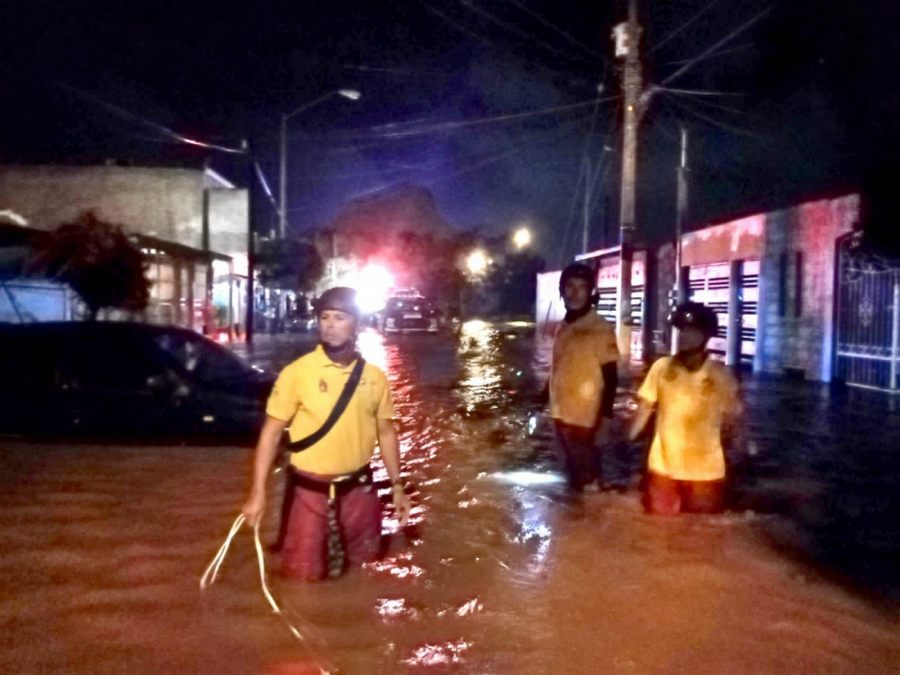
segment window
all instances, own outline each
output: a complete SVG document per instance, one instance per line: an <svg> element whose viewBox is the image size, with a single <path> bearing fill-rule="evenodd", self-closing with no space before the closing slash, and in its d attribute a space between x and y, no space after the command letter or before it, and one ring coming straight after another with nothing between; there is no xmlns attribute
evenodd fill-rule
<svg viewBox="0 0 900 675"><path fill-rule="evenodd" d="M66 380L72 385L83 388L124 390L131 391L150 391L153 381L162 381L167 373L166 367L141 341L128 337L119 336L79 335L73 341L66 353L65 369L67 374Z"/></svg>
<svg viewBox="0 0 900 675"><path fill-rule="evenodd" d="M787 298L788 290L787 286L788 280L788 254L782 253L779 260L778 302L778 314L782 317L786 316L787 310Z"/></svg>
<svg viewBox="0 0 900 675"><path fill-rule="evenodd" d="M222 384L247 378L248 370L239 359L220 346L193 335L177 332L171 333L160 333L154 336L155 342L176 362L177 366L197 382L212 385Z"/></svg>

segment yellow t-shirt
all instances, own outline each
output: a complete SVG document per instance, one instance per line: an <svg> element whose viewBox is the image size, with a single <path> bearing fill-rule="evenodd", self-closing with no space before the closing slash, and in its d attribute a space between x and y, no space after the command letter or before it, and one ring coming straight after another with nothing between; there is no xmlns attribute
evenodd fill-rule
<svg viewBox="0 0 900 675"><path fill-rule="evenodd" d="M657 405L656 429L648 461L649 471L678 480L703 481L723 479L725 475L724 454L721 443L721 429L724 415L737 413L740 407L736 381L724 365L708 358L697 372L691 372L672 357L662 357L652 365L637 395L647 402Z"/></svg>
<svg viewBox="0 0 900 675"><path fill-rule="evenodd" d="M353 472L367 463L371 458L377 442L377 419L393 419L394 412L386 377L380 369L367 362L364 367L361 379L344 412L331 429L321 440L308 449L291 454L291 464L301 470L319 474L340 474ZM283 369L276 382L267 404L267 415L289 423L289 434L291 441L297 441L310 435L319 429L331 413L351 373L355 362L343 368L330 360L320 344L314 351L301 357Z"/></svg>
<svg viewBox="0 0 900 675"><path fill-rule="evenodd" d="M618 361L619 356L614 329L610 323L592 311L570 324L563 322L559 325L554 339L550 375L550 409L552 417L568 424L585 427L593 427L597 421L604 385L601 367L605 364Z"/></svg>

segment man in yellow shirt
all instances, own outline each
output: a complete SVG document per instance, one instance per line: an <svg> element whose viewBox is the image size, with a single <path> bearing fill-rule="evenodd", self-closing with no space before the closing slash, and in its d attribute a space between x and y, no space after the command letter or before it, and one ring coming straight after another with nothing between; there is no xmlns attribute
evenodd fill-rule
<svg viewBox="0 0 900 675"><path fill-rule="evenodd" d="M595 481L603 484L602 461L595 439L604 417L611 418L618 378L617 365L619 357L614 328L596 313L596 273L583 263L572 263L561 274L559 288L567 311L554 337L549 383L543 397L549 397L551 416L554 420L559 450L570 487L577 492L595 489Z"/></svg>
<svg viewBox="0 0 900 675"><path fill-rule="evenodd" d="M256 447L252 487L242 512L253 527L263 516L266 499L266 483L286 428L291 443L309 447L292 454L283 519L282 566L285 575L311 580L341 574L346 562L357 564L374 560L380 551L381 507L368 464L377 443L391 482L393 503L401 525L405 524L411 505L401 482L398 444L393 422L394 413L386 377L380 369L366 362L360 372L356 367L361 358L355 347L360 318L353 289L338 287L324 292L316 305L320 341L314 351L297 359L281 371L267 405L267 416ZM342 414L329 429L326 423L355 370L359 381Z"/></svg>
<svg viewBox="0 0 900 675"><path fill-rule="evenodd" d="M742 410L735 379L724 365L709 358L707 342L717 331L717 317L714 311L699 303L689 302L681 305L673 312L672 325L679 330L676 356L658 359L650 369L638 393L639 405L630 433L632 441L638 436L655 408L657 413L656 427L648 461L648 472L644 501L645 509L651 513L672 515L682 512L719 512L723 509L726 468L721 439L723 426L735 423Z"/></svg>

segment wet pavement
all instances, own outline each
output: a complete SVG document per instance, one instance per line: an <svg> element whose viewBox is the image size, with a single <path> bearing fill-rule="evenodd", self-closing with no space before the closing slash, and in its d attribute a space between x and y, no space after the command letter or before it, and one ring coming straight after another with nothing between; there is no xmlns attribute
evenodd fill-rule
<svg viewBox="0 0 900 675"><path fill-rule="evenodd" d="M555 469L548 427L529 439L524 428L534 383L535 346L530 325L470 322L456 335L360 336L365 356L389 374L397 410L404 470L415 504L410 526L401 531L387 518L388 552L384 560L332 582L300 584L272 578L272 588L306 641L297 641L261 597L250 534L238 534L217 584L201 595L196 582L230 527L248 485L251 451L236 447L129 447L5 442L0 461L0 531L5 547L0 562L0 668L4 672L150 672L297 673L331 670L349 673L458 672L472 673L895 672L900 668L900 559L897 462L898 415L887 397L788 382L748 379L743 383L757 455L733 458L735 511L715 517L651 518L640 513L637 490L644 446L618 443L610 449L611 477L621 490L582 497L568 496ZM311 347L310 336L259 338L247 360L277 368ZM273 539L279 493L274 489L264 540ZM627 417L630 397L625 387L616 409Z"/></svg>

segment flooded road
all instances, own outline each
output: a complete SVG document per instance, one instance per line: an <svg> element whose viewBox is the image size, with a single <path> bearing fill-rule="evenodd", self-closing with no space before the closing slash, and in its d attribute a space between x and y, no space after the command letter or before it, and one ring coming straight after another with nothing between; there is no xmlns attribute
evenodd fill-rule
<svg viewBox="0 0 900 675"><path fill-rule="evenodd" d="M896 611L871 599L895 597L897 576L896 470L896 416L876 398L841 403L862 414L853 423L814 396L797 399L789 390L755 381L746 384L759 455L737 467L739 512L712 517L650 518L641 513L635 488L641 451L623 446L617 451L619 491L570 499L555 472L547 427L530 439L524 429L533 383L534 346L528 325L468 323L459 336L408 336L385 342L374 332L360 336L364 355L389 373L395 399L405 472L415 500L411 524L402 532L387 518L387 558L335 581L304 585L271 577L273 592L307 640L299 642L269 609L260 593L251 536L240 532L223 565L219 582L201 595L196 584L238 512L248 486L251 450L237 447L130 447L4 442L0 462L0 589L0 668L3 672L152 673L426 673L882 673L900 670L900 625ZM309 346L285 339L260 345L249 358L279 366ZM840 448L861 426L869 430L869 443L851 455ZM264 541L273 539L281 490L272 490Z"/></svg>

